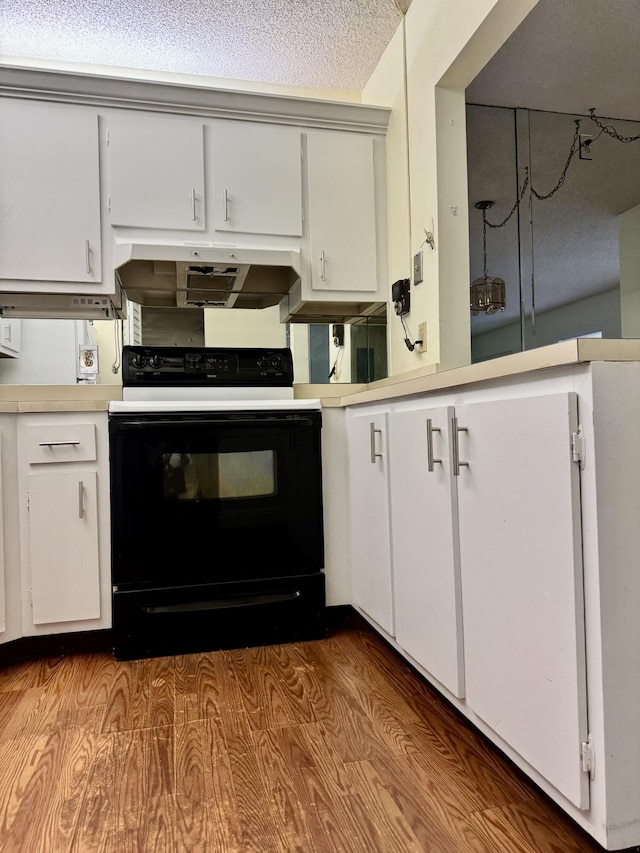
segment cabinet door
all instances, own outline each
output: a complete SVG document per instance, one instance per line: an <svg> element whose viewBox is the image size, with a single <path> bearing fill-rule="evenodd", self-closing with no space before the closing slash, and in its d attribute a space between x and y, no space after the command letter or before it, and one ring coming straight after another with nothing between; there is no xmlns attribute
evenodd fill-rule
<svg viewBox="0 0 640 853"><path fill-rule="evenodd" d="M27 479L29 498L29 525L28 538L30 554L32 611L34 625L100 618L99 562L98 555L97 479L95 471L76 470L63 472L30 474Z"/></svg>
<svg viewBox="0 0 640 853"><path fill-rule="evenodd" d="M390 492L396 640L409 655L457 697L464 697L463 644L456 477L452 477L450 429L453 407L433 408L389 413Z"/></svg>
<svg viewBox="0 0 640 853"><path fill-rule="evenodd" d="M468 464L460 468L458 488L467 700L470 707L500 736L578 808L587 808L589 799L588 777L581 769L580 744L587 739L585 650L578 464L572 461L571 438L577 427L577 398L573 393L458 406L456 410L459 428L459 458Z"/></svg>
<svg viewBox="0 0 640 853"><path fill-rule="evenodd" d="M202 122L186 117L124 114L109 116L106 122L107 128L111 223L115 226L121 226L198 231L205 229L204 148L204 131Z"/></svg>
<svg viewBox="0 0 640 853"><path fill-rule="evenodd" d="M394 634L392 578L389 523L387 432L386 414L363 414L354 417L348 421L348 436L350 467L351 505L351 547L352 591L354 603L358 606L389 634Z"/></svg>
<svg viewBox="0 0 640 853"><path fill-rule="evenodd" d="M377 292L376 230L373 140L363 135L336 132L318 133L309 132L307 140L307 161L311 280L313 290Z"/></svg>
<svg viewBox="0 0 640 853"><path fill-rule="evenodd" d="M213 165L215 188L214 226L216 230L265 234L301 236L302 232L302 199L301 132L295 128L236 122L219 122L213 126Z"/></svg>
<svg viewBox="0 0 640 853"><path fill-rule="evenodd" d="M7 625L6 612L6 592L5 579L6 571L4 553L5 553L4 540L4 511L3 502L4 500L2 466L4 446L0 446L0 643L5 642Z"/></svg>
<svg viewBox="0 0 640 853"><path fill-rule="evenodd" d="M0 318L0 357L17 357L20 355L21 343L21 319Z"/></svg>
<svg viewBox="0 0 640 853"><path fill-rule="evenodd" d="M60 104L48 104L7 99L0 99L0 277L5 279L80 282L100 282L101 276L99 168L98 151L98 116L93 109Z"/></svg>

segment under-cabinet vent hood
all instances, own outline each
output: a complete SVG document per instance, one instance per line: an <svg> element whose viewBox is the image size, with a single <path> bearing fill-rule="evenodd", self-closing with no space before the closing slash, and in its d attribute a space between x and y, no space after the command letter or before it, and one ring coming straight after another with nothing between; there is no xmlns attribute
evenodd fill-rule
<svg viewBox="0 0 640 853"><path fill-rule="evenodd" d="M303 300L301 252L299 248L225 245L203 242L168 242L143 238L138 242L119 238L114 245L114 263L117 278L127 298L145 308L231 308L260 309L279 305L280 322L293 323L351 322L375 316L385 318L386 302L315 298L311 300Z"/></svg>
<svg viewBox="0 0 640 853"><path fill-rule="evenodd" d="M300 252L296 249L281 249L269 247L247 247L223 246L207 243L170 243L148 242L117 242L114 249L115 265L119 279L128 299L146 307L185 307L252 308L259 309L277 305L300 278Z"/></svg>
<svg viewBox="0 0 640 853"><path fill-rule="evenodd" d="M42 319L110 320L126 317L126 310L115 306L111 298L99 295L23 293L1 292L0 297L0 315L7 318Z"/></svg>

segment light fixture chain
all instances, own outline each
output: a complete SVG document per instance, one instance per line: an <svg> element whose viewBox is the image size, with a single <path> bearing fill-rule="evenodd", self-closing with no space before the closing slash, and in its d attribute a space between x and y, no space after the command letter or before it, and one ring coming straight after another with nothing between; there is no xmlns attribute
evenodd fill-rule
<svg viewBox="0 0 640 853"><path fill-rule="evenodd" d="M528 167L525 167L525 178L518 197L511 210L507 216L499 223L493 224L487 221L486 226L494 229L503 227L511 218L519 206L525 195L529 182Z"/></svg>
<svg viewBox="0 0 640 853"><path fill-rule="evenodd" d="M597 126L600 130L618 141L625 143L631 143L640 140L640 135L632 136L624 136L618 133L612 125L604 125L595 115L595 108L589 108L589 117Z"/></svg>
<svg viewBox="0 0 640 853"><path fill-rule="evenodd" d="M482 209L483 221L483 265L484 275L485 281L487 278L487 226L486 209Z"/></svg>
<svg viewBox="0 0 640 853"><path fill-rule="evenodd" d="M531 193L539 200L545 200L552 197L564 183L570 165L573 158L579 149L580 120L575 121L576 126L573 139L565 165L559 178L553 189L548 193L544 195L537 192L535 188L531 184ZM514 214L520 205L525 196L529 181L528 167L525 167L525 177L517 199L508 215L500 222L495 224L488 222L486 223L489 228L500 228L504 227Z"/></svg>
<svg viewBox="0 0 640 853"><path fill-rule="evenodd" d="M576 127L575 132L566 162L562 172L555 186L550 192L545 195L542 195L537 192L532 185L531 190L532 192L538 200L545 200L552 197L564 183L569 167L573 158L579 149L580 120L575 121Z"/></svg>

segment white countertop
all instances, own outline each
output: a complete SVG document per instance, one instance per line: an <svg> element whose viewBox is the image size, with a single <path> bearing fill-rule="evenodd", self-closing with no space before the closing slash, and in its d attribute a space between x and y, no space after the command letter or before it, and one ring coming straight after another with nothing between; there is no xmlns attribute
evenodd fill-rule
<svg viewBox="0 0 640 853"><path fill-rule="evenodd" d="M336 397L324 398L320 395L324 407L342 407L362 403L387 400L409 395L458 387L465 385L586 362L599 361L640 361L640 339L595 339L586 338L572 340L436 373L434 364L423 370L385 379L368 385L365 390L359 390Z"/></svg>
<svg viewBox="0 0 640 853"><path fill-rule="evenodd" d="M553 368L594 361L640 361L640 339L607 340L586 338L573 340L445 371L437 372L437 366L433 365L368 384L294 385L294 399L320 398L323 407L342 407L362 403L387 400L419 393L423 393ZM122 400L122 387L116 384L102 385L0 385L0 413L63 411L108 411L110 402Z"/></svg>

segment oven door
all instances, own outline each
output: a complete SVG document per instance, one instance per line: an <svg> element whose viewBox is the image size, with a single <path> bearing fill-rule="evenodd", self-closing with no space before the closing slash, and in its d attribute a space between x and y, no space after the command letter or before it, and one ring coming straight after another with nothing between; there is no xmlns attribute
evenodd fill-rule
<svg viewBox="0 0 640 853"><path fill-rule="evenodd" d="M112 530L112 581L120 589L181 586L316 573L324 566L320 440L321 412L304 413L122 414L109 416Z"/></svg>

